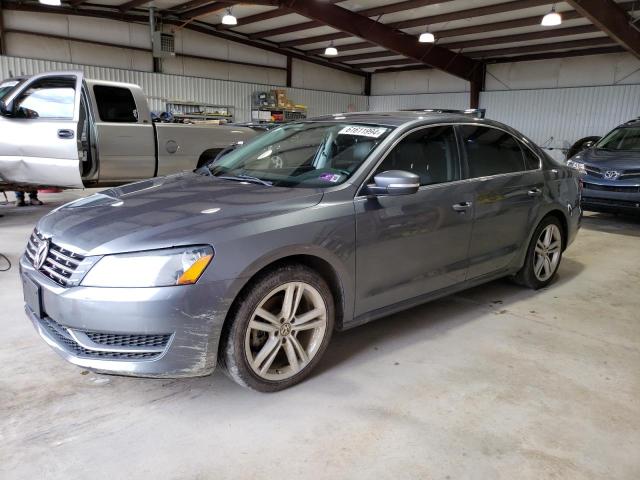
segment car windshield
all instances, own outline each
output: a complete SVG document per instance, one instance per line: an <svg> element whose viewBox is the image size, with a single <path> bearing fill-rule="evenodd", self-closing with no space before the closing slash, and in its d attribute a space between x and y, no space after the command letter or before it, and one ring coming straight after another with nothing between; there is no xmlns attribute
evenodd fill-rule
<svg viewBox="0 0 640 480"><path fill-rule="evenodd" d="M621 127L612 131L596 144L596 148L609 150L626 151L640 151L640 127L635 126L633 127Z"/></svg>
<svg viewBox="0 0 640 480"><path fill-rule="evenodd" d="M0 83L0 101L20 83L20 81L18 80L7 80Z"/></svg>
<svg viewBox="0 0 640 480"><path fill-rule="evenodd" d="M392 128L383 126L332 122L302 122L285 125L265 133L246 145L226 155L209 167L213 175L231 180L243 180L277 186L318 188L337 185L346 181L366 159L374 148L391 132Z"/></svg>

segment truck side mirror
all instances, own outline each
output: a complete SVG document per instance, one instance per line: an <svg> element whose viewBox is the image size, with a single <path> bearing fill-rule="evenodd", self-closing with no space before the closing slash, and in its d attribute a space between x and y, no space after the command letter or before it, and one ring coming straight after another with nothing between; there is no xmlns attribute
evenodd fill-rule
<svg viewBox="0 0 640 480"><path fill-rule="evenodd" d="M6 104L4 100L0 100L0 115L5 116L12 116L13 112L13 107L12 102L7 103Z"/></svg>

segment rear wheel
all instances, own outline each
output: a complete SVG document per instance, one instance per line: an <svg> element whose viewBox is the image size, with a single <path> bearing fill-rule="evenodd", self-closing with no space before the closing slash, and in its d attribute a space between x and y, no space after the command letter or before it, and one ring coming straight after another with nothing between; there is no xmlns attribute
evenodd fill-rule
<svg viewBox="0 0 640 480"><path fill-rule="evenodd" d="M557 218L551 216L544 219L537 228L529 245L525 262L521 270L515 275L515 280L519 283L530 288L537 289L547 286L554 279L560 264L565 241L561 225Z"/></svg>
<svg viewBox="0 0 640 480"><path fill-rule="evenodd" d="M263 392L271 392L281 390L297 383L307 376L317 363L328 345L334 325L334 307L332 295L325 281L315 271L300 265L279 268L259 277L239 300L237 308L223 334L223 341L220 352L221 363L233 380L242 385Z"/></svg>

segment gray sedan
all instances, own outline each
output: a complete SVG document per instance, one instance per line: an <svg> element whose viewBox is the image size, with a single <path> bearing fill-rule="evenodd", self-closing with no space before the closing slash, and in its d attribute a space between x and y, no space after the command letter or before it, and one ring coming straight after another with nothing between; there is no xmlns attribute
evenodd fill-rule
<svg viewBox="0 0 640 480"><path fill-rule="evenodd" d="M42 338L69 362L97 371L140 376L172 377L210 374L218 361L236 382L260 391L277 391L303 380L320 360L334 330L344 330L442 296L505 276L534 289L548 285L554 278L563 253L577 233L581 216L578 180L575 170L556 163L524 136L503 124L461 115L407 112L334 115L282 126L264 134L198 171L153 179L107 190L61 207L39 220L20 263L27 313Z"/></svg>

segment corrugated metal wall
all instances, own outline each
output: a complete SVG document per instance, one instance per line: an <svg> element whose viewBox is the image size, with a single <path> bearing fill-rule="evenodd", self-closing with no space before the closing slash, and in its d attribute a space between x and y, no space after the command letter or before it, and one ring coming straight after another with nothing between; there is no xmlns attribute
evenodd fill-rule
<svg viewBox="0 0 640 480"><path fill-rule="evenodd" d="M469 105L469 92L461 92L459 93L444 93L422 94L394 95L382 95L369 97L369 109L373 111L391 111L416 108L435 108L466 109Z"/></svg>
<svg viewBox="0 0 640 480"><path fill-rule="evenodd" d="M163 111L167 100L194 101L235 106L236 121L251 121L251 96L253 92L283 87L176 75L171 75L74 64L69 63L0 56L0 78L6 78L13 75L26 75L55 70L82 70L88 78L112 81L120 81L138 84L143 88L149 100L151 109L155 111ZM309 90L296 88L287 88L288 96L294 101L308 106L309 116L314 116L348 111L350 109L365 111L369 108L367 96Z"/></svg>
<svg viewBox="0 0 640 480"><path fill-rule="evenodd" d="M481 92L481 107L487 109L487 117L508 124L522 132L540 145L558 148L567 148L578 139L592 135L602 135L622 122L640 116L640 85L617 85L609 86L551 89L521 90Z"/></svg>

